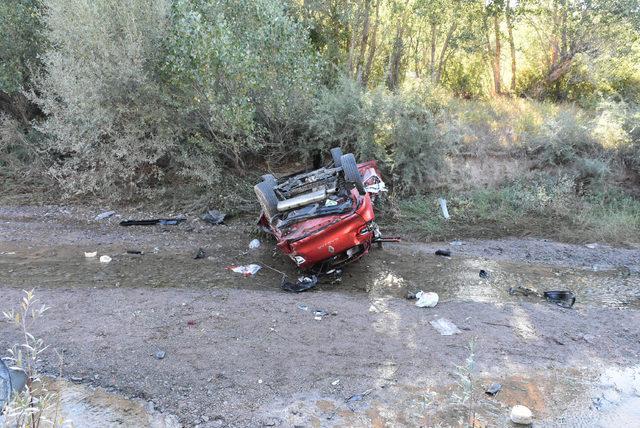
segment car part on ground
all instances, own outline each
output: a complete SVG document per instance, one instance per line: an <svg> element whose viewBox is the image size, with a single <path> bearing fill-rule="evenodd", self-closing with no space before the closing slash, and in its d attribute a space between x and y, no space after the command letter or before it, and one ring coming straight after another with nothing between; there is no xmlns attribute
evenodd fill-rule
<svg viewBox="0 0 640 428"><path fill-rule="evenodd" d="M398 238L383 238L374 220L373 203L380 193L387 191L375 160L358 164L351 153L343 154L340 148L333 148L331 152L331 164L313 171L304 171L278 178L270 174L262 175L262 181L253 187L262 209L259 224L264 231L274 236L279 249L290 257L299 268L316 272L325 272L357 259L366 254L373 243L398 242Z"/></svg>

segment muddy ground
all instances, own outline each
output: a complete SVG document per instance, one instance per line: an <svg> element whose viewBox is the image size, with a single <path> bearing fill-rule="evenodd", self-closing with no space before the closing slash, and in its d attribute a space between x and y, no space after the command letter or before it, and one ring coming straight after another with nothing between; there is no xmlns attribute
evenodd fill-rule
<svg viewBox="0 0 640 428"><path fill-rule="evenodd" d="M640 247L615 248L605 245L570 245L534 239L473 240L449 243L406 243L389 245L346 268L341 282L326 281L309 293L293 294L280 291L281 271L295 277L293 266L263 236L260 249L248 250L249 241L258 236L246 219L231 219L228 225L212 226L195 219L178 226L120 227L119 220L160 214L128 211L103 221L92 220L97 212L83 207L0 207L0 310L16 306L24 289L35 288L38 298L52 308L34 331L52 347L44 356L43 371L54 376L60 368L53 347L63 355L62 378L139 401L179 420L185 426L462 426L474 414L477 426L508 426L509 408L516 403L532 408L536 426L616 426L640 423ZM523 286L538 290L571 289L578 301L571 310L528 296L508 294L508 287ZM441 301L436 308L419 308L405 298L408 291L437 291ZM230 265L253 263L264 265L255 277L245 278L226 269ZM457 325L460 333L443 337L429 322L443 317ZM5 350L18 339L9 323L0 323L0 347ZM83 257L86 250L113 257L110 264ZM492 382L502 383L502 389L494 398L483 391ZM105 418L103 426L132 426L132 421ZM472 358L471 386L460 380ZM450 248L451 258L433 256L436 248ZM207 250L207 259L192 259L199 247ZM479 278L480 268L489 272L489 278ZM143 251L142 255L126 254L127 249ZM317 317L316 309L328 314Z"/></svg>

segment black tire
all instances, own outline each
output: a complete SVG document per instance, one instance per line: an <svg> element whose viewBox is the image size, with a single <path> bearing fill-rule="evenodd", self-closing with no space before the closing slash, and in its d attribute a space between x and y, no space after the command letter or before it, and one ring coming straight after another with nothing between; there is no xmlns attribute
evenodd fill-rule
<svg viewBox="0 0 640 428"><path fill-rule="evenodd" d="M274 175L270 174L266 174L261 177L263 182L269 182L273 184L274 187L277 183L277 180Z"/></svg>
<svg viewBox="0 0 640 428"><path fill-rule="evenodd" d="M335 169L341 167L341 158L343 154L341 148L339 147L335 147L330 150L334 165Z"/></svg>
<svg viewBox="0 0 640 428"><path fill-rule="evenodd" d="M364 185L362 177L357 167L357 163L353 154L349 153L341 156L341 164L343 171L344 177L346 182L354 185L361 194L365 193Z"/></svg>
<svg viewBox="0 0 640 428"><path fill-rule="evenodd" d="M273 190L274 184L268 181L264 181L254 186L254 190L261 206L267 218L270 220L277 214L277 206L278 200L275 193L274 188Z"/></svg>

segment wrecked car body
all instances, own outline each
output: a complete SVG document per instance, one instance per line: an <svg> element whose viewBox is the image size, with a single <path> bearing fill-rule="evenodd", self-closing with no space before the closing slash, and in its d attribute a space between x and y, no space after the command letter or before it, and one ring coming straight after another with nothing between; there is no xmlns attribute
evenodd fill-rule
<svg viewBox="0 0 640 428"><path fill-rule="evenodd" d="M372 244L383 240L376 224L373 205L375 200L386 188L375 160L357 164L353 154L343 154L338 147L331 150L332 162L329 166L312 171L299 173L277 179L272 175L265 175L254 188L262 208L259 224L264 231L274 236L280 250L291 258L300 269L325 272L356 260L368 253Z"/></svg>

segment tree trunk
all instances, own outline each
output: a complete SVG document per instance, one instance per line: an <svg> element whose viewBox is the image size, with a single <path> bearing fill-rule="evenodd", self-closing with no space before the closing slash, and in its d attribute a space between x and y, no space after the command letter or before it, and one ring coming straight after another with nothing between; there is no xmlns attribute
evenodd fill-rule
<svg viewBox="0 0 640 428"><path fill-rule="evenodd" d="M495 94L500 95L502 91L501 88L501 73L500 69L501 51L500 28L500 24L499 15L495 14L493 18L494 22L495 42L494 58L493 65L494 84Z"/></svg>
<svg viewBox="0 0 640 428"><path fill-rule="evenodd" d="M364 63L365 53L367 46L369 34L370 18L370 0L365 0L365 6L363 14L363 27L358 58L356 70L356 77L358 82L362 82L362 76Z"/></svg>
<svg viewBox="0 0 640 428"><path fill-rule="evenodd" d="M350 37L348 49L348 55L346 67L348 76L352 76L353 74L354 59L357 31L356 25L350 25Z"/></svg>
<svg viewBox="0 0 640 428"><path fill-rule="evenodd" d="M389 58L387 77L387 87L393 91L398 87L400 76L400 69L403 50L403 37L404 27L401 19L397 23L396 34L394 41L393 48Z"/></svg>
<svg viewBox="0 0 640 428"><path fill-rule="evenodd" d="M441 78L444 67L446 60L447 51L451 38L457 27L457 22L453 22L450 27L448 31L440 54L438 67L437 69L435 82L440 83Z"/></svg>
<svg viewBox="0 0 640 428"><path fill-rule="evenodd" d="M430 46L431 44L430 53L430 70L431 80L435 82L436 76L435 60L436 50L436 45L437 25L434 21L431 24L431 35Z"/></svg>
<svg viewBox="0 0 640 428"><path fill-rule="evenodd" d="M376 1L376 16L372 34L370 42L368 56L363 75L362 80L362 85L366 87L368 83L375 53L377 46L377 36L379 21L379 10L380 0Z"/></svg>
<svg viewBox="0 0 640 428"><path fill-rule="evenodd" d="M516 67L516 52L514 40L513 35L513 21L512 10L509 4L509 0L506 3L506 18L510 50L511 58L511 83L510 88L512 93L515 93L516 89L517 78Z"/></svg>

